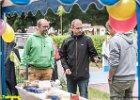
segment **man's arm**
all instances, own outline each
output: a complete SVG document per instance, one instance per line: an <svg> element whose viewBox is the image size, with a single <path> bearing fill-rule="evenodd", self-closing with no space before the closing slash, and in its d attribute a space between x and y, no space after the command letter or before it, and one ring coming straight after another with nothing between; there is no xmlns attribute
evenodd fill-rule
<svg viewBox="0 0 140 100"><path fill-rule="evenodd" d="M108 80L109 83L112 83L112 80L115 73L115 69L111 68L109 71L109 75Z"/></svg>
<svg viewBox="0 0 140 100"><path fill-rule="evenodd" d="M118 43L112 39L111 41L110 39L109 45L110 49L109 47L110 53L109 61L110 67L109 76L108 80L110 84L111 83L113 78L115 74L115 72L118 66L119 66L119 61L120 63L119 59L120 61L119 57L120 59L120 51Z"/></svg>
<svg viewBox="0 0 140 100"><path fill-rule="evenodd" d="M20 75L23 76L25 75L26 71L26 66L28 62L27 59L28 61L28 56L30 51L31 41L31 40L32 39L28 38L24 47L24 51L21 58L20 68L21 70L20 71Z"/></svg>
<svg viewBox="0 0 140 100"><path fill-rule="evenodd" d="M66 40L64 40L61 47L60 52L60 54L62 66L64 69L66 73L66 74L70 75L71 73L71 72L67 63L67 49Z"/></svg>
<svg viewBox="0 0 140 100"><path fill-rule="evenodd" d="M55 53L54 44L52 40L52 45L51 58L51 67L54 68L54 64L55 60L54 62L55 58Z"/></svg>

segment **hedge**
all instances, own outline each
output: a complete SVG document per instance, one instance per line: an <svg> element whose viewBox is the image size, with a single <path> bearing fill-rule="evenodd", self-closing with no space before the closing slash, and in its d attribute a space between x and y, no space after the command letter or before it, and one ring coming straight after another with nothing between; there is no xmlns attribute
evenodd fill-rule
<svg viewBox="0 0 140 100"><path fill-rule="evenodd" d="M101 54L102 50L101 52L102 48L102 44L104 40L105 36L93 35L89 37L93 38L92 39L95 47L100 57L101 57ZM65 35L61 36L52 36L52 37L54 41L57 45L57 46L61 47L61 45L64 39L70 36L68 35Z"/></svg>

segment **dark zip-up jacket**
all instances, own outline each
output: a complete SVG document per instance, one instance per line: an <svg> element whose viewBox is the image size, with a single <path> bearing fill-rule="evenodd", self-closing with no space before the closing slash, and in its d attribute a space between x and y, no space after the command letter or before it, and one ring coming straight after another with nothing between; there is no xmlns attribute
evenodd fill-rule
<svg viewBox="0 0 140 100"><path fill-rule="evenodd" d="M62 65L65 70L69 68L70 69L72 73L71 75L67 75L67 78L76 79L76 80L79 79L88 79L89 77L89 64L90 60L94 61L94 57L97 56L97 52L94 46L91 38L87 36L86 36L83 34L82 34L78 36L71 35L71 37L69 37L63 41L62 48L61 46L60 53Z"/></svg>
<svg viewBox="0 0 140 100"><path fill-rule="evenodd" d="M6 79L6 83L11 93L11 95L18 95L18 92L16 88L14 87L17 85L16 78L16 74L15 69L14 62L11 61L10 58L11 51L13 51L17 56L20 61L20 57L18 49L14 46L16 46L16 43L14 42L12 42L7 44L5 50L6 48L5 57L5 71Z"/></svg>

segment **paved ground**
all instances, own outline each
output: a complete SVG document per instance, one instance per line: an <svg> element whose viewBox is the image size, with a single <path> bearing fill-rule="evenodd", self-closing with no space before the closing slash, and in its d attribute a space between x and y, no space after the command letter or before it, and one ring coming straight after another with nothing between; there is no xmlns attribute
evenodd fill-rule
<svg viewBox="0 0 140 100"><path fill-rule="evenodd" d="M108 84L104 83L106 84L101 83L103 84L90 84L90 87L92 87L101 91L109 93L109 88ZM138 97L138 81L136 81L135 84L133 92L133 96L136 97Z"/></svg>
<svg viewBox="0 0 140 100"><path fill-rule="evenodd" d="M92 87L99 90L104 92L109 93L109 87L107 83L100 83L102 84L98 83L100 84L90 84L90 87ZM133 100L137 100L138 94L138 81L137 78L134 86L133 95L135 97L137 97ZM98 71L103 69L94 68L90 68L91 71Z"/></svg>
<svg viewBox="0 0 140 100"><path fill-rule="evenodd" d="M89 86L104 92L109 93L109 88L108 83L104 81L103 83L98 83L99 81L101 80L95 80L98 81L97 83L99 84L95 84L94 80L95 78L93 77L97 77L92 75L93 73L92 72L94 72L95 75L95 72L101 71L102 69L103 68L91 67L90 68L90 72L92 73L91 76L92 74L91 79L90 77L91 81L91 84ZM58 75L60 79L62 77L65 78L64 76L64 72L60 62L57 62L58 66L59 66L58 69ZM134 88L133 96L138 97L138 81L136 80ZM104 76L99 74L98 76L103 77L101 76ZM134 99L134 100L138 100L136 99L138 98ZM93 81L93 85L92 83Z"/></svg>

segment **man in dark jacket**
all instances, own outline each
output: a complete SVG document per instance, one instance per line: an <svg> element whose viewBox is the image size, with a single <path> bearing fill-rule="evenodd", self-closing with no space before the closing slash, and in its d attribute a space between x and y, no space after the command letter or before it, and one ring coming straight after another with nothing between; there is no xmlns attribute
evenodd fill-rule
<svg viewBox="0 0 140 100"><path fill-rule="evenodd" d="M6 83L10 91L10 94L13 95L18 95L17 89L14 87L17 85L15 71L15 67L14 62L10 60L10 55L12 51L16 54L19 60L20 60L20 57L18 49L15 48L16 44L15 42L10 42L12 43L7 43L6 46L5 61L5 67L6 79Z"/></svg>
<svg viewBox="0 0 140 100"><path fill-rule="evenodd" d="M67 79L67 83L68 91L69 92L76 94L77 90L77 85L79 86L80 96L87 98L88 98L88 91L89 73L89 64L90 60L96 62L97 64L98 60L98 55L95 48L94 47L93 43L91 38L87 36L85 36L82 30L82 21L78 19L76 19L72 21L71 25L71 29L72 35L63 41L63 43L60 52L61 59L62 65L65 71Z"/></svg>

